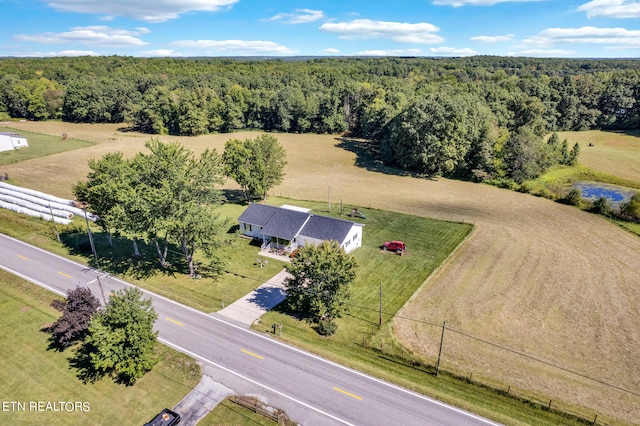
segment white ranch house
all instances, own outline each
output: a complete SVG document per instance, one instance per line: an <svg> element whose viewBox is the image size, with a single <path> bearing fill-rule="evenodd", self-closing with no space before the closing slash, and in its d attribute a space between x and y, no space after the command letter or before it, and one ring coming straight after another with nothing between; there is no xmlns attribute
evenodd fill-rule
<svg viewBox="0 0 640 426"><path fill-rule="evenodd" d="M28 146L27 138L26 138L18 134L19 133L0 132L0 152L12 150L17 149Z"/></svg>
<svg viewBox="0 0 640 426"><path fill-rule="evenodd" d="M364 224L313 214L310 210L291 206L278 207L261 204L250 204L238 219L240 226L240 232L247 236L263 241L262 250L274 249L291 252L297 248L309 244L317 245L323 241L337 241L344 250L349 253L362 245L363 231Z"/></svg>

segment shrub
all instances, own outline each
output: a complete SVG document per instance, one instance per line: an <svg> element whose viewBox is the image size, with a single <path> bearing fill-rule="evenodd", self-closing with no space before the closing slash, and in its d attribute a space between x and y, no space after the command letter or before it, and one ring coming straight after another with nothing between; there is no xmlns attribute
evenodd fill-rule
<svg viewBox="0 0 640 426"><path fill-rule="evenodd" d="M562 198L561 201L565 204L571 205L579 207L582 203L582 195L580 190L576 188L574 188L568 193L566 197Z"/></svg>
<svg viewBox="0 0 640 426"><path fill-rule="evenodd" d="M601 197L594 201L590 211L594 213L603 215L608 216L612 213L612 206L611 201L605 197Z"/></svg>
<svg viewBox="0 0 640 426"><path fill-rule="evenodd" d="M635 193L632 197L627 203L623 203L620 208L620 212L623 217L624 218L631 221L640 221L640 193Z"/></svg>
<svg viewBox="0 0 640 426"><path fill-rule="evenodd" d="M332 319L328 318L322 318L318 323L316 327L316 331L323 336L329 336L334 334L337 330L337 324Z"/></svg>

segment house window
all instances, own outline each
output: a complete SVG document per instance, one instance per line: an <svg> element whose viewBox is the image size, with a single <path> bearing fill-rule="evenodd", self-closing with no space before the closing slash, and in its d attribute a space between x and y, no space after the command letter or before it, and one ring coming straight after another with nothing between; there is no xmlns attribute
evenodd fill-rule
<svg viewBox="0 0 640 426"><path fill-rule="evenodd" d="M353 241L356 241L358 237L358 234L355 234L353 238Z"/></svg>
<svg viewBox="0 0 640 426"><path fill-rule="evenodd" d="M250 224L245 224L245 229L249 231L252 231L252 225Z"/></svg>

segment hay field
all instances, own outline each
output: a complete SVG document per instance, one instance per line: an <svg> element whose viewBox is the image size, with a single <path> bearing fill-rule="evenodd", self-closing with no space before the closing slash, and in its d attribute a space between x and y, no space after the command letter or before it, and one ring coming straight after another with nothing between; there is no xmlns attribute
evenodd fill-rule
<svg viewBox="0 0 640 426"><path fill-rule="evenodd" d="M444 320L451 327L640 394L640 239L599 217L544 199L483 185L444 179L421 179L397 174L368 160L357 144L348 144L346 149L336 146L339 142L332 136L302 135L277 135L289 154L286 180L272 193L293 198L326 200L330 185L332 201L391 210L450 220L474 221L477 229L449 262L419 290L400 313L404 316L440 323ZM640 397L498 350L448 332L443 351L443 367L477 378L491 377L497 385L524 388L578 405L592 408L596 412L635 423L640 417ZM117 132L117 126L34 123L16 123L16 128L54 134L65 132L71 137L96 141L96 146L4 167L19 184L65 196L70 196L70 185L87 174L86 160L117 149L131 154L141 149L148 135ZM437 355L440 329L420 323L397 319L394 324L394 332L408 347L433 361ZM229 137L248 137L250 133L227 135L212 135L193 138L162 137L163 140L179 140L195 151L214 146L220 150Z"/></svg>
<svg viewBox="0 0 640 426"><path fill-rule="evenodd" d="M558 132L560 140L567 139L571 148L577 141L580 145L580 163L596 171L612 175L636 182L640 182L640 138L620 132L586 131L582 132Z"/></svg>

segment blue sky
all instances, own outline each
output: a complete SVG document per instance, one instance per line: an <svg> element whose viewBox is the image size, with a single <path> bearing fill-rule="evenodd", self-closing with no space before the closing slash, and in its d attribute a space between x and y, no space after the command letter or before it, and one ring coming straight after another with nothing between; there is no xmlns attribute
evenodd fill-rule
<svg viewBox="0 0 640 426"><path fill-rule="evenodd" d="M366 1L344 0L121 0L114 1L80 0L24 1L18 0L0 0L3 21L0 30L0 56L62 56L85 55L176 56L454 56L487 55L549 57L640 57L640 0L370 0Z"/></svg>

